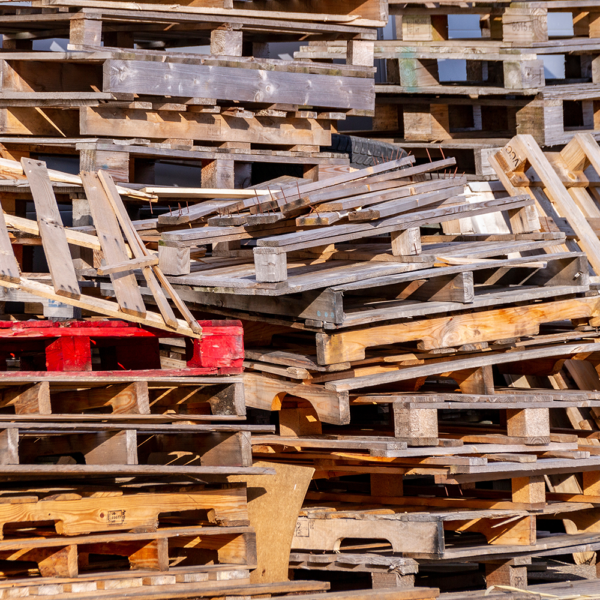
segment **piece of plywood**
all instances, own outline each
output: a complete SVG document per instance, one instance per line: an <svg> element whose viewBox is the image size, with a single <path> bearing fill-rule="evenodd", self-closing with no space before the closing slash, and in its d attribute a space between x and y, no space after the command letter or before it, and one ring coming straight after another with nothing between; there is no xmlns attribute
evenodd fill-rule
<svg viewBox="0 0 600 600"><path fill-rule="evenodd" d="M251 583L271 583L288 580L289 557L297 519L315 469L311 467L259 461L252 466L263 468L273 468L277 475L237 476L228 477L229 481L248 483L248 508L250 522L256 533L257 545L258 567L251 573Z"/></svg>

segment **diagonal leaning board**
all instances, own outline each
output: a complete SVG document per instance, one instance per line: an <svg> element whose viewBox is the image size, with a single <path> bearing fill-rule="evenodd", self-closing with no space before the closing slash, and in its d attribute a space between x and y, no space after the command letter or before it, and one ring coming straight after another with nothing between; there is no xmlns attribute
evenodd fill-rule
<svg viewBox="0 0 600 600"><path fill-rule="evenodd" d="M142 268L144 276L167 325L177 326L177 320L161 287L165 289L189 326L196 334L201 334L202 329L195 318L181 299L162 272L158 265ZM149 253L139 235L133 226L128 216L127 212L117 188L111 176L106 171L99 171L98 176L113 210L136 259L148 257Z"/></svg>
<svg viewBox="0 0 600 600"><path fill-rule="evenodd" d="M82 172L81 176L85 191L88 198L93 220L106 262L111 265L125 262L129 260L124 240L116 217L99 179L97 173ZM146 310L138 284L133 270L110 274L118 304L123 312L143 318L146 314Z"/></svg>
<svg viewBox="0 0 600 600"><path fill-rule="evenodd" d="M111 206L129 244L135 259L140 259L147 258L147 252L142 242L136 237L131 235L131 230L130 223L124 206L112 179L107 173L99 172L98 177L107 199ZM173 327L178 323L175 315L151 268L147 266L143 266L142 271L148 286L156 302L160 312L166 324Z"/></svg>
<svg viewBox="0 0 600 600"><path fill-rule="evenodd" d="M55 196L45 163L27 158L22 158L21 161L24 172L28 180L35 205L38 224L44 250L56 294L72 298L79 298L81 294L69 247Z"/></svg>

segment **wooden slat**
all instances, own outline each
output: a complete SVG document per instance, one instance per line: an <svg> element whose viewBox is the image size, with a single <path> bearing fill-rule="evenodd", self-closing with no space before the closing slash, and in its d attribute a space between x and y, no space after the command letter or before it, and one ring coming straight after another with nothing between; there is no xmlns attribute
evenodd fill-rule
<svg viewBox="0 0 600 600"><path fill-rule="evenodd" d="M15 257L6 227L4 211L0 207L0 279L18 283L20 279L20 273L19 266Z"/></svg>
<svg viewBox="0 0 600 600"><path fill-rule="evenodd" d="M123 237L113 210L99 179L97 174L82 172L81 176L89 203L96 230L104 255L105 260L110 264L119 264L127 261L128 257ZM146 314L146 309L135 276L132 271L110 275L112 280L117 300L123 312L143 318Z"/></svg>
<svg viewBox="0 0 600 600"><path fill-rule="evenodd" d="M158 266L154 264L152 268L144 267L142 271L151 290L161 313L167 324L173 327L177 327L177 320L162 290L161 285L165 288L191 329L199 334L203 331L185 304L174 290ZM111 176L106 171L100 171L99 177L129 243L135 258L139 259L150 256L137 232L129 219L124 205Z"/></svg>
<svg viewBox="0 0 600 600"><path fill-rule="evenodd" d="M80 297L80 291L78 281L57 203L47 171L45 163L26 158L21 159L24 172L29 182L36 210L38 224L46 258L52 278L54 289L58 295L76 298Z"/></svg>
<svg viewBox="0 0 600 600"><path fill-rule="evenodd" d="M98 275L104 275L122 272L125 271L131 271L132 269L148 267L158 265L158 256L145 256L140 258L135 258L122 263L104 266L97 269Z"/></svg>
<svg viewBox="0 0 600 600"><path fill-rule="evenodd" d="M64 229L68 244L89 248L93 250L101 251L101 246L98 240L95 236L82 232L69 229ZM34 235L40 235L38 223L32 220L19 217L13 215L5 214L4 217L7 226L11 227L20 231Z"/></svg>
<svg viewBox="0 0 600 600"><path fill-rule="evenodd" d="M325 75L263 71L215 66L135 60L110 60L105 63L105 71L110 76L105 82L105 91L124 93L194 97L209 97L247 102L295 104L302 98L306 104L331 108L373 110L375 97L374 80L365 78L353 77L332 77Z"/></svg>

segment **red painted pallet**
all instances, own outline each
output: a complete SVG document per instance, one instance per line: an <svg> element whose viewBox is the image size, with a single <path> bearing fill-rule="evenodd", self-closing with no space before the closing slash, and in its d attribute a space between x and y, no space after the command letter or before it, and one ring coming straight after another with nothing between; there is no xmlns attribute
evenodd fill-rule
<svg viewBox="0 0 600 600"><path fill-rule="evenodd" d="M118 320L100 321L72 321L59 323L50 321L28 321L24 322L0 321L0 371L7 371L6 359L20 358L20 371L77 372L87 373L92 371L92 347L98 348L100 357L100 371L105 375L116 372L144 370L145 374L175 376L190 376L238 374L242 372L244 355L242 324L238 321L199 321L202 328L202 339L195 339ZM185 352L187 368L175 370L161 370L159 345L160 338L183 338L186 344Z"/></svg>

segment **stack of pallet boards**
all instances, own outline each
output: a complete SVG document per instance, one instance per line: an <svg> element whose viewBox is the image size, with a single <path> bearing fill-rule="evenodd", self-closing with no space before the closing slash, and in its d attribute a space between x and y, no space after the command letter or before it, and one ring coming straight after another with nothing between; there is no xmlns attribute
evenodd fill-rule
<svg viewBox="0 0 600 600"><path fill-rule="evenodd" d="M5 159L41 154L59 157L80 155L82 171L108 170L118 182L156 184L158 164L167 162L200 168L203 188L232 188L250 184L253 164L259 174L273 169L318 178L349 168L348 156L319 151L330 144L337 121L352 115L372 115L375 106L373 45L378 29L387 22L387 0L315 3L305 0L289 3L242 2L139 2L84 0L35 0L30 7L0 6L2 89L0 96L0 142ZM347 65L336 66L270 57L270 42L336 38L348 41L352 57ZM67 51L34 51L34 42L68 37ZM205 54L197 54L195 46L209 46Z"/></svg>
<svg viewBox="0 0 600 600"><path fill-rule="evenodd" d="M595 576L594 552L600 549L598 526L600 498L600 381L598 374L600 244L597 223L600 149L592 136L579 134L558 154L544 154L531 136L517 136L492 159L503 184L466 184L451 158L415 166L412 156L317 182L284 178L269 184L270 194L245 200L211 201L158 217L152 226L165 256L184 256L184 272L167 277L188 307L203 316L224 315L242 320L245 338L245 399L255 423L278 422L278 433L252 436L254 459L314 468L313 480L297 523L290 563L297 576L321 577L371 577L373 587L425 585L446 588L507 584L521 588L532 578L570 571L559 560ZM110 282L89 274L109 294ZM189 258L200 247L207 249L204 258Z"/></svg>
<svg viewBox="0 0 600 600"><path fill-rule="evenodd" d="M511 3L476 1L465 7L443 0L434 4L400 0L390 0L390 13L395 16L395 39L376 41L375 57L386 63L386 74L376 87L377 105L372 130L360 134L396 142L423 158L428 151L437 156L440 144L446 155L457 157L461 171L492 177L494 173L486 158L517 133L533 135L538 143L546 147L563 145L578 131L598 132L599 126L597 113L600 92L596 61L600 51L599 16L595 3L577 0ZM337 41L313 41L294 55L299 59L328 60L346 57L346 43ZM471 15L479 19L480 31L465 31L464 19ZM466 75L461 79L459 61L466 61Z"/></svg>
<svg viewBox="0 0 600 600"><path fill-rule="evenodd" d="M57 323L48 320L4 321L0 323L1 372L0 465L2 598L56 596L61 598L124 597L178 597L201 591L209 596L222 595L221 589L247 586L250 571L256 564L255 533L249 522L246 484L227 483L227 476L267 474L272 470L252 466L250 435L255 431L266 432L270 427L246 425L240 364L243 353L241 328L234 322L204 322L204 339L191 340L189 368L161 370L159 344L166 332L142 328L122 321L98 319Z"/></svg>

